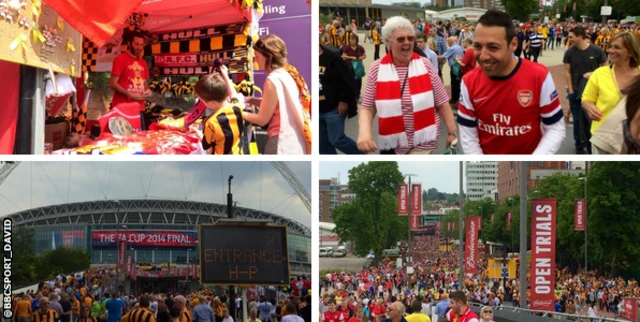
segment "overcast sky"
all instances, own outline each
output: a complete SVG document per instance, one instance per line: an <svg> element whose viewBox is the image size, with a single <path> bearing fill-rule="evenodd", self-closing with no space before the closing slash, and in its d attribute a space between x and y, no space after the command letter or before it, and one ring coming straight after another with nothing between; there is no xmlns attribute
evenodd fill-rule
<svg viewBox="0 0 640 322"><path fill-rule="evenodd" d="M271 212L297 221L310 228L310 214L295 192L281 174L268 162L111 162L22 162L0 186L0 217L22 210L63 203L101 200L108 199L144 199L146 194L148 199L172 199L185 200L185 195L192 201L226 204L227 183L229 175L233 175L232 187L238 206ZM311 162L286 162L303 186L311 193Z"/></svg>
<svg viewBox="0 0 640 322"><path fill-rule="evenodd" d="M399 162L399 170L405 174L414 174L418 176L412 177L412 183L421 183L424 191L430 188L436 188L439 192L455 193L459 193L459 162L444 161L440 162L430 161L432 162ZM344 184L348 184L348 170L363 162L320 162L320 179L329 179L334 177L338 177L338 173L340 173L340 182Z"/></svg>
<svg viewBox="0 0 640 322"><path fill-rule="evenodd" d="M397 2L418 2L422 5L426 3L432 4L430 0L415 0L411 1L411 0L406 1L398 0L373 0L372 3L375 4L386 4L388 5Z"/></svg>

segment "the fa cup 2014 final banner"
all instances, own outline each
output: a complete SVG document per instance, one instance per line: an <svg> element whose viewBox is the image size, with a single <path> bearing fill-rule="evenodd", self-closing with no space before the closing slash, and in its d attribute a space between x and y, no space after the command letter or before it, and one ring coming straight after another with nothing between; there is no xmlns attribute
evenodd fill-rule
<svg viewBox="0 0 640 322"><path fill-rule="evenodd" d="M531 287L530 302L530 309L537 310L554 311L555 269L556 219L556 199L532 199L531 249L530 286Z"/></svg>

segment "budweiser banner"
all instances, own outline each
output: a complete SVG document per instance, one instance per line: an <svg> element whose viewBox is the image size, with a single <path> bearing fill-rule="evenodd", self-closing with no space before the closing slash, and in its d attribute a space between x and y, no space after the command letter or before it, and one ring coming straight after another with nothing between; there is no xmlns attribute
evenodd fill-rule
<svg viewBox="0 0 640 322"><path fill-rule="evenodd" d="M513 214L510 210L507 214L506 223L506 229L509 230L510 230L510 227Z"/></svg>
<svg viewBox="0 0 640 322"><path fill-rule="evenodd" d="M415 231L420 230L419 223L419 215L415 214L412 213L410 217L410 230L411 230Z"/></svg>
<svg viewBox="0 0 640 322"><path fill-rule="evenodd" d="M575 224L575 230L578 231L584 231L585 229L585 219L586 219L584 214L585 212L585 200L583 199L577 199L575 202L575 214L574 218Z"/></svg>
<svg viewBox="0 0 640 322"><path fill-rule="evenodd" d="M465 224L466 230L465 249L465 253L464 274L475 274L477 273L478 249L478 236L480 217L467 217Z"/></svg>
<svg viewBox="0 0 640 322"><path fill-rule="evenodd" d="M636 299L630 298L626 298L622 300L622 309L621 316L632 321L638 321L638 300Z"/></svg>
<svg viewBox="0 0 640 322"><path fill-rule="evenodd" d="M556 199L532 199L531 249L531 256L530 279L531 291L530 298L531 304L530 309L535 310L554 311L555 264L556 211Z"/></svg>
<svg viewBox="0 0 640 322"><path fill-rule="evenodd" d="M122 271L125 267L125 263L126 257L125 259L126 253L127 243L125 239L124 238L119 241L119 246L118 263L120 267L120 268Z"/></svg>
<svg viewBox="0 0 640 322"><path fill-rule="evenodd" d="M421 184L413 184L412 187L412 201L411 199L412 207L412 214L420 215L422 212L422 202L421 197L422 193Z"/></svg>
<svg viewBox="0 0 640 322"><path fill-rule="evenodd" d="M127 259L126 274L127 276L131 276L132 272L131 267L132 263L132 259L131 255L127 255Z"/></svg>
<svg viewBox="0 0 640 322"><path fill-rule="evenodd" d="M399 215L408 215L408 185L406 184L401 184L399 185L398 200L398 211Z"/></svg>

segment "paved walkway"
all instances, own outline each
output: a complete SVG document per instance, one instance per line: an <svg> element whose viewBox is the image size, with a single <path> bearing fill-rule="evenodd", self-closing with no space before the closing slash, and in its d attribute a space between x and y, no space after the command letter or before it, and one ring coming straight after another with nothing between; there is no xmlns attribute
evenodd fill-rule
<svg viewBox="0 0 640 322"><path fill-rule="evenodd" d="M539 62L543 64L549 68L557 88L563 109L568 110L569 104L565 97L566 93L562 61L564 53L564 48L557 48L554 50L543 51L543 56L539 58ZM571 123L567 127L567 134L557 154L575 154L575 150L573 142L573 129ZM350 137L357 141L358 129L358 116L346 121L345 133ZM363 44L364 34L359 34L362 44L368 57L364 60L365 69L366 71L373 62L374 52L374 45L370 43ZM450 70L447 64L443 68L443 77L447 90L450 96L450 81L449 76ZM445 144L446 136L441 135L439 145L434 154L441 154L445 149ZM371 129L374 134L374 139L377 139L377 119L375 119ZM441 126L441 133L447 133L446 127L442 121ZM384 44L380 49L381 56L384 55ZM367 80L363 80L363 92Z"/></svg>

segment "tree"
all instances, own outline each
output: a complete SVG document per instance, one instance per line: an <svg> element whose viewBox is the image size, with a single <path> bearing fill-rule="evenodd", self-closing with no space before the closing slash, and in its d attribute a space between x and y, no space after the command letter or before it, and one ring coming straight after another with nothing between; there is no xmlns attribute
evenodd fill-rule
<svg viewBox="0 0 640 322"><path fill-rule="evenodd" d="M46 279L59 274L67 274L88 269L91 263L91 256L86 250L77 248L59 247L55 249L48 249L44 251L39 255L37 260L38 266L36 269L38 273L38 279Z"/></svg>
<svg viewBox="0 0 640 322"><path fill-rule="evenodd" d="M506 12L513 18L511 19L517 19L521 21L529 21L529 14L538 14L538 0L501 0Z"/></svg>
<svg viewBox="0 0 640 322"><path fill-rule="evenodd" d="M32 281L37 280L34 264L36 260L33 246L35 245L35 230L33 229L21 227L14 231L12 240L13 252L18 255L13 257L12 266L12 278L16 286L25 284Z"/></svg>
<svg viewBox="0 0 640 322"><path fill-rule="evenodd" d="M587 188L588 196L587 223L589 250L589 266L610 269L611 273L615 275L616 269L624 269L633 268L637 271L640 261L640 225L637 224L640 212L640 170L636 162L595 162L588 175Z"/></svg>
<svg viewBox="0 0 640 322"><path fill-rule="evenodd" d="M421 8L421 7L420 3L416 2L412 2L407 4L407 7L414 8Z"/></svg>
<svg viewBox="0 0 640 322"><path fill-rule="evenodd" d="M398 167L397 162L370 162L361 164L349 170L349 190L356 194L356 198L352 202L336 207L332 215L336 227L334 231L343 241L354 241L354 254L362 256L373 250L379 260L382 250L394 246L397 242L405 237L408 227L408 217L398 217L397 206L398 185L402 183L404 178Z"/></svg>

